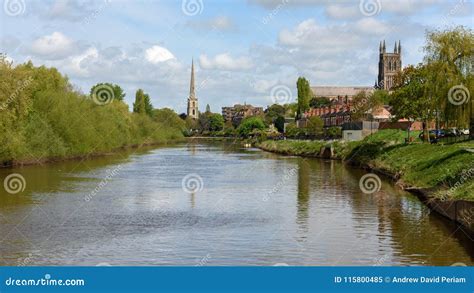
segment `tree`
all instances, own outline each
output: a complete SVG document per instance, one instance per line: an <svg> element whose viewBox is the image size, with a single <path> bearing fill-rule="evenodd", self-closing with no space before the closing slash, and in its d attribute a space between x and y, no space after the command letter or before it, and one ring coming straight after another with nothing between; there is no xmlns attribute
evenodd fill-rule
<svg viewBox="0 0 474 293"><path fill-rule="evenodd" d="M371 115L372 111L381 107L385 104L385 100L389 101L387 97L387 92L383 90L378 90L371 94L364 91L362 91L356 94L353 98L353 103L352 112L351 116L352 120L358 120L367 119Z"/></svg>
<svg viewBox="0 0 474 293"><path fill-rule="evenodd" d="M299 77L297 81L298 101L297 118L301 118L302 114L307 110L309 109L309 102L312 95L311 89L308 81L303 77Z"/></svg>
<svg viewBox="0 0 474 293"><path fill-rule="evenodd" d="M283 116L279 116L275 119L274 124L277 130L281 133L285 132L284 131L285 119Z"/></svg>
<svg viewBox="0 0 474 293"><path fill-rule="evenodd" d="M133 112L142 114L146 113L145 107L144 94L143 90L142 89L138 89L135 96L135 101L133 104Z"/></svg>
<svg viewBox="0 0 474 293"><path fill-rule="evenodd" d="M206 113L211 113L210 105L208 103L206 106Z"/></svg>
<svg viewBox="0 0 474 293"><path fill-rule="evenodd" d="M286 110L284 106L278 104L274 104L266 108L265 112L264 117L265 115L265 121L267 124L271 124L274 123L276 118L285 115Z"/></svg>
<svg viewBox="0 0 474 293"><path fill-rule="evenodd" d="M265 125L261 118L259 117L252 116L252 117L245 118L241 123L237 129L237 133L241 136L244 137L248 137L253 130L256 129L261 130L265 129Z"/></svg>
<svg viewBox="0 0 474 293"><path fill-rule="evenodd" d="M314 136L322 134L323 130L324 123L322 119L320 117L316 116L313 116L309 118L307 124L306 129L308 133L309 134Z"/></svg>
<svg viewBox="0 0 474 293"><path fill-rule="evenodd" d="M116 100L123 101L126 95L122 88L119 85L110 83L98 83L91 88L90 93L92 96L95 92L96 94L100 89L104 90L110 90L113 95L113 99Z"/></svg>
<svg viewBox="0 0 474 293"><path fill-rule="evenodd" d="M423 128L425 140L429 140L427 124L434 119L436 114L437 98L433 95L433 91L428 83L429 69L424 64L419 64L417 67L409 66L403 69L396 77L394 91L391 95L390 104L392 107L392 112L398 119L405 118L411 121L419 120L423 122Z"/></svg>
<svg viewBox="0 0 474 293"><path fill-rule="evenodd" d="M427 42L425 48L425 63L429 70L429 76L428 80L434 96L438 97L437 109L440 119L444 120L446 125L462 127L466 127L469 123L471 113L469 105L469 96L474 92L474 77L472 73L472 61L474 57L474 35L472 29L460 26L442 31L435 30L427 33Z"/></svg>
<svg viewBox="0 0 474 293"><path fill-rule="evenodd" d="M134 113L145 114L151 117L153 114L153 107L151 103L149 95L145 93L142 89L138 89L136 93L135 100L133 104L133 111Z"/></svg>
<svg viewBox="0 0 474 293"><path fill-rule="evenodd" d="M332 103L331 102L329 98L323 97L314 97L310 99L310 104L309 102L310 107L315 108L323 107L328 106Z"/></svg>
<svg viewBox="0 0 474 293"><path fill-rule="evenodd" d="M165 126L177 128L183 131L186 129L185 121L178 116L176 112L174 112L174 110L167 108L164 108L160 109L154 109L153 112L153 120Z"/></svg>
<svg viewBox="0 0 474 293"><path fill-rule="evenodd" d="M224 127L224 119L222 115L217 113L211 113L209 116L209 130L212 131L221 131Z"/></svg>

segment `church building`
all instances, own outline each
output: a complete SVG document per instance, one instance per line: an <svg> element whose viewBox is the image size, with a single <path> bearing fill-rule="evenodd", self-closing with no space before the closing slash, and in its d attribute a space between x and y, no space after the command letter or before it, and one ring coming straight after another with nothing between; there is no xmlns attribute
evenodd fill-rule
<svg viewBox="0 0 474 293"><path fill-rule="evenodd" d="M395 80L394 79L397 73L402 69L401 52L401 42L395 42L394 51L393 53L386 52L385 39L382 44L380 41L379 50L379 68L378 79L376 83L375 87L379 89L384 89L390 91L394 85Z"/></svg>
<svg viewBox="0 0 474 293"><path fill-rule="evenodd" d="M187 117L193 118L194 119L198 119L199 115L198 106L198 101L195 92L195 88L194 67L194 63L192 60L191 74L190 87L190 91L189 96L187 102Z"/></svg>

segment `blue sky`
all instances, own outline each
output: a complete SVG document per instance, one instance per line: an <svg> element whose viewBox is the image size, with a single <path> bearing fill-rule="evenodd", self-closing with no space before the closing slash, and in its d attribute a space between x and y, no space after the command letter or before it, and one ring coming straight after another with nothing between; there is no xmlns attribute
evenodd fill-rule
<svg viewBox="0 0 474 293"><path fill-rule="evenodd" d="M379 41L385 39L388 51L392 51L395 40L401 40L403 65L422 62L425 30L460 25L472 27L473 2L468 0L360 0L348 1L310 0L185 0L170 1L140 0L136 1L114 0L81 1L77 0L1 0L3 9L0 13L0 50L16 63L32 60L36 65L54 66L67 75L76 87L86 93L96 82L112 82L121 85L127 92L126 101L131 105L136 89L142 88L149 93L155 107L170 107L179 112L184 112L189 89L190 60L195 59L197 94L202 109L209 103L213 111L220 112L220 107L244 102L262 106L276 102L294 102L296 97L296 80L299 75L307 77L312 85L373 85L377 75L378 49Z"/></svg>

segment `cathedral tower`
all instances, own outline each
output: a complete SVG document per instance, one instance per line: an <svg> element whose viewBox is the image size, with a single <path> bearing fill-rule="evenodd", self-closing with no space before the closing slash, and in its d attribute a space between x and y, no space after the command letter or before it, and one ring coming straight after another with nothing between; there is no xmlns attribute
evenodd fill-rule
<svg viewBox="0 0 474 293"><path fill-rule="evenodd" d="M198 101L196 97L195 90L194 68L194 63L192 60L191 74L190 87L190 91L189 96L187 102L187 116L194 119L198 119L199 114L198 109Z"/></svg>
<svg viewBox="0 0 474 293"><path fill-rule="evenodd" d="M379 49L379 70L377 84L377 88L387 90L391 90L394 85L394 79L397 72L401 70L402 66L401 55L401 42L395 42L394 51L393 53L387 53L386 50L385 40L382 42L380 42Z"/></svg>

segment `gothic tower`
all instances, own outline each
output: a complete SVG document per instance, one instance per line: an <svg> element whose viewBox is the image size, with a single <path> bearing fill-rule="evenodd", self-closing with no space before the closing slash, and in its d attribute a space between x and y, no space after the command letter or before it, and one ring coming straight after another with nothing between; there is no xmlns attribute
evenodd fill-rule
<svg viewBox="0 0 474 293"><path fill-rule="evenodd" d="M401 42L395 42L394 51L393 53L387 53L386 50L385 40L382 42L380 42L379 51L379 70L377 84L377 88L387 90L391 90L394 85L394 79L397 72L401 70L402 66L401 53Z"/></svg>
<svg viewBox="0 0 474 293"><path fill-rule="evenodd" d="M190 91L189 96L187 102L187 116L192 118L194 119L198 119L199 114L198 109L198 101L195 94L195 89L194 68L194 63L192 59L191 75L190 86Z"/></svg>

